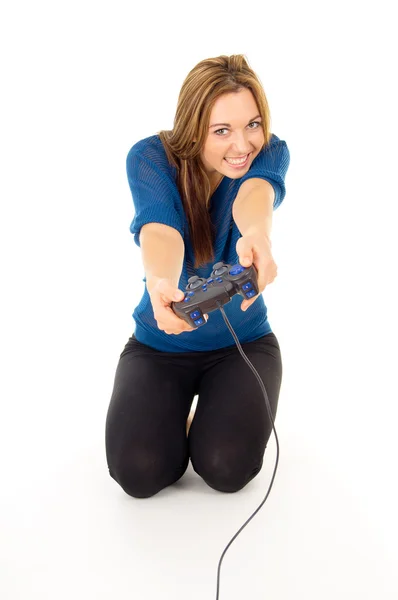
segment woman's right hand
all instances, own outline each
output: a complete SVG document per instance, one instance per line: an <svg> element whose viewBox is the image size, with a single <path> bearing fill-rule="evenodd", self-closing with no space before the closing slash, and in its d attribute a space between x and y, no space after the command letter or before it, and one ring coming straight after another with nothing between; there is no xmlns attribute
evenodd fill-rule
<svg viewBox="0 0 398 600"><path fill-rule="evenodd" d="M168 278L160 278L153 286L150 291L148 290L153 309L154 317L160 330L164 331L168 334L179 334L183 332L196 330L185 321L175 314L171 307L171 302L178 302L184 299L185 293L178 289ZM208 321L208 315L204 315L205 320Z"/></svg>

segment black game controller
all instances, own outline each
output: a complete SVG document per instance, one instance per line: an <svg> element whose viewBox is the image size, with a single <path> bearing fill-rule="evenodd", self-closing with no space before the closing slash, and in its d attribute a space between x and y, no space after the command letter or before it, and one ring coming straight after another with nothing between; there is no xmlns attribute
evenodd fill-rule
<svg viewBox="0 0 398 600"><path fill-rule="evenodd" d="M186 288L187 291L184 300L177 302L172 302L171 307L175 314L181 318L193 327L198 327L206 323L204 315L219 308L219 306L228 303L235 294L240 294L244 299L249 299L259 294L257 282L257 272L254 266L244 267L238 264L232 266L223 262L219 262L214 265L210 277L206 279L195 276L189 278Z"/></svg>

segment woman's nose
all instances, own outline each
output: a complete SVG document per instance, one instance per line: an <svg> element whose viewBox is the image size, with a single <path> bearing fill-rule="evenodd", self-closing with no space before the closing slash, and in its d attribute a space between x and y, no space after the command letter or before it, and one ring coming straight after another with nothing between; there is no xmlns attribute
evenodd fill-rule
<svg viewBox="0 0 398 600"><path fill-rule="evenodd" d="M249 141L244 134L241 135L237 134L236 140L233 147L232 146L228 156L242 157L250 153L253 149Z"/></svg>

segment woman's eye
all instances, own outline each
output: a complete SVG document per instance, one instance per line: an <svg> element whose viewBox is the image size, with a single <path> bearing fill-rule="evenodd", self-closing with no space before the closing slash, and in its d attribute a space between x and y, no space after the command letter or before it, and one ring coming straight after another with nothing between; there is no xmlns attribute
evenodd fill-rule
<svg viewBox="0 0 398 600"><path fill-rule="evenodd" d="M223 137L224 136L218 133L222 131L227 131L226 127L215 131L216 135ZM256 121L249 123L249 127L251 125L257 124L255 125L261 126L261 123ZM254 127L256 128L250 128L253 129L258 129L258 127Z"/></svg>

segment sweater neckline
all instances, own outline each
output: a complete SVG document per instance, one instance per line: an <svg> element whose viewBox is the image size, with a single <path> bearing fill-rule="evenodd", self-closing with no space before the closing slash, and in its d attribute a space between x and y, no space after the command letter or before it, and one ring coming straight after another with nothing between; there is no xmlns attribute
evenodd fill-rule
<svg viewBox="0 0 398 600"><path fill-rule="evenodd" d="M218 183L216 187L212 192L210 196L211 197L213 196L220 187L222 182L224 181L225 177L224 175L223 175Z"/></svg>

